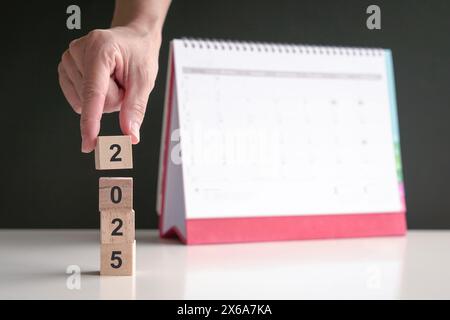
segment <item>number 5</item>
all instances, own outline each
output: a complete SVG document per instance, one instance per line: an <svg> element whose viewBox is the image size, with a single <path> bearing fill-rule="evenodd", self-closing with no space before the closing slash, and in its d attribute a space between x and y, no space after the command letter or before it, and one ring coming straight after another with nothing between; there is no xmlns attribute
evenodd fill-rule
<svg viewBox="0 0 450 320"><path fill-rule="evenodd" d="M111 261L115 261L118 263L112 263L110 264L112 268L116 269L120 268L122 264L122 260L120 256L121 255L121 251L112 251L111 260Z"/></svg>

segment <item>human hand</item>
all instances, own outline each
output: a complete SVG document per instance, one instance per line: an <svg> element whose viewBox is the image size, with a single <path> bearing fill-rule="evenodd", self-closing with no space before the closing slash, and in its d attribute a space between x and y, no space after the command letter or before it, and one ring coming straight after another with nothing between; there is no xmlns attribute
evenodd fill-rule
<svg viewBox="0 0 450 320"><path fill-rule="evenodd" d="M59 82L65 96L75 112L81 114L80 123L82 141L81 152L89 153L95 148L96 140L100 130L100 121L103 113L120 111L119 117L121 130L126 135L131 135L133 145L140 141L140 128L143 121L150 92L153 88L158 68L158 57L161 40L160 32L150 33L128 26L121 26L109 29L92 31L87 35L71 42L69 48L64 53L58 66Z"/></svg>

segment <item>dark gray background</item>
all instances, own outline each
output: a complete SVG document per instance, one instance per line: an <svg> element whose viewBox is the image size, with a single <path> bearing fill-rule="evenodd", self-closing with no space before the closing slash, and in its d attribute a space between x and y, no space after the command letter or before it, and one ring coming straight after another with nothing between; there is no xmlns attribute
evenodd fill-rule
<svg viewBox="0 0 450 320"><path fill-rule="evenodd" d="M160 60L160 69L155 88L150 98L148 112L142 130L142 142L134 148L134 171L115 172L111 175L132 175L135 179L135 205L137 226L141 228L156 227L155 198L168 43L171 38L187 36L192 37L335 45L390 47L394 54L402 149L408 208L408 224L410 228L450 228L450 192L449 188L450 138L450 73L449 66L450 1L360 1L280 0L276 1L214 0L174 0L166 21ZM66 102L58 86L56 69L61 54L71 40L83 35L93 28L108 28L113 8L113 1L29 1L20 3L9 1L2 5L0 37L1 49L0 95L1 107L1 143L0 228L82 227L98 227L98 178L102 173L95 171L93 154L80 154L79 119ZM375 3L381 6L382 12L382 31L369 31L365 25L367 5ZM66 9L69 4L78 4L82 11L82 31L66 30ZM108 115L102 122L102 134L119 134L117 115Z"/></svg>

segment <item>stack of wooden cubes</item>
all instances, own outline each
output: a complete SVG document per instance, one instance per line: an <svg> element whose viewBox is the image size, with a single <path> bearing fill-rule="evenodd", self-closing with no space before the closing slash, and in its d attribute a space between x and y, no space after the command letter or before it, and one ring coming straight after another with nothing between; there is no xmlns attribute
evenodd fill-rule
<svg viewBox="0 0 450 320"><path fill-rule="evenodd" d="M135 214L133 208L133 177L100 177L99 182L99 203L101 236L100 273L102 275L126 276L133 275L135 270L135 252L136 248L135 235ZM99 136L97 140L97 145L95 151L96 170L128 169L132 169L133 165L132 158L132 145L130 136Z"/></svg>

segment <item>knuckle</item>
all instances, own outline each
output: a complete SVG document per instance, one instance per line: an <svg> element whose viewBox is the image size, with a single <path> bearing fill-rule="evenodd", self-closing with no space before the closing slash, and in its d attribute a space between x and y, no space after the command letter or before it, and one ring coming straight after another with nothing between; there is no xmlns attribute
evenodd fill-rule
<svg viewBox="0 0 450 320"><path fill-rule="evenodd" d="M79 45L80 41L80 39L75 39L73 40L69 43L69 47L68 51L73 51L77 49Z"/></svg>
<svg viewBox="0 0 450 320"><path fill-rule="evenodd" d="M103 35L104 34L104 30L100 29L95 29L91 31L90 31L88 35L91 38L97 38Z"/></svg>
<svg viewBox="0 0 450 320"><path fill-rule="evenodd" d="M114 64L116 48L112 44L108 43L104 43L97 48L97 59L99 59L105 63L106 65L113 66Z"/></svg>
<svg viewBox="0 0 450 320"><path fill-rule="evenodd" d="M89 41L94 42L106 42L110 40L111 38L111 34L109 30L95 29L90 32L87 37Z"/></svg>
<svg viewBox="0 0 450 320"><path fill-rule="evenodd" d="M138 68L138 78L142 83L142 85L148 90L148 94L154 87L155 83L155 76L149 67L142 67L142 68Z"/></svg>
<svg viewBox="0 0 450 320"><path fill-rule="evenodd" d="M82 132L86 132L90 128L97 123L100 122L101 118L96 116L90 115L86 115L85 113L81 113L80 122L80 128Z"/></svg>
<svg viewBox="0 0 450 320"><path fill-rule="evenodd" d="M60 87L62 90L65 95L64 89L65 91L65 85L66 87L65 80L64 80L62 75L60 72L58 75L58 80Z"/></svg>
<svg viewBox="0 0 450 320"><path fill-rule="evenodd" d="M74 104L72 105L71 105L73 110L74 110L75 113L80 114L81 114L81 110L82 110L80 106L78 104Z"/></svg>
<svg viewBox="0 0 450 320"><path fill-rule="evenodd" d="M68 63L70 58L70 54L68 50L66 50L63 54L61 58L61 62L64 64L67 64Z"/></svg>
<svg viewBox="0 0 450 320"><path fill-rule="evenodd" d="M149 91L152 91L155 85L155 80L156 79L152 78L148 81L148 85Z"/></svg>
<svg viewBox="0 0 450 320"><path fill-rule="evenodd" d="M70 41L69 45L69 49L73 48L76 44L77 43L77 39Z"/></svg>
<svg viewBox="0 0 450 320"><path fill-rule="evenodd" d="M90 115L88 116L84 114L83 113L80 119L80 123L83 128L84 128L88 125L97 121L100 121L100 118Z"/></svg>
<svg viewBox="0 0 450 320"><path fill-rule="evenodd" d="M91 81L85 80L83 86L82 94L84 102L85 101L90 101L96 98L106 98L106 97L105 93L100 90L95 83Z"/></svg>
<svg viewBox="0 0 450 320"><path fill-rule="evenodd" d="M63 71L62 61L61 63L60 61L57 67L57 70L60 77L61 77L61 75Z"/></svg>
<svg viewBox="0 0 450 320"><path fill-rule="evenodd" d="M117 47L109 30L95 30L88 34L88 40L86 44L86 50L91 57L95 57L109 64L112 64L115 57L115 53L118 51Z"/></svg>
<svg viewBox="0 0 450 320"><path fill-rule="evenodd" d="M139 121L142 121L143 117L144 118L147 106L147 101L141 100L142 99L137 99L134 103L132 111L134 114L136 119L139 119Z"/></svg>

